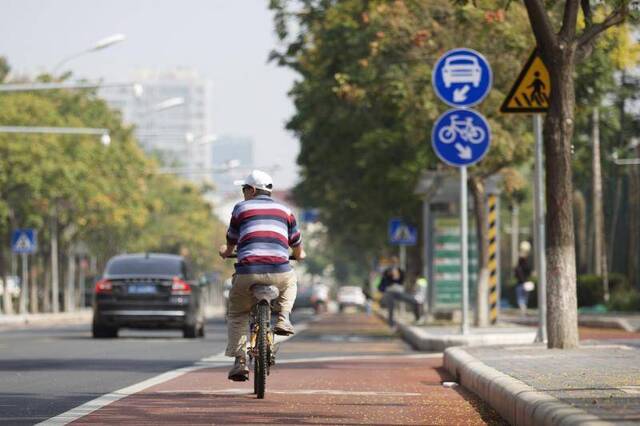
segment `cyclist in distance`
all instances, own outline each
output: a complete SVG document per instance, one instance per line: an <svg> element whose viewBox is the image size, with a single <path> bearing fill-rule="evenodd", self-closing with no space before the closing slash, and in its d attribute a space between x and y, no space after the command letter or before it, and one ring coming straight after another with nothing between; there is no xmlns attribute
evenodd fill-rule
<svg viewBox="0 0 640 426"><path fill-rule="evenodd" d="M302 246L301 235L294 216L289 208L271 198L273 187L272 179L267 173L255 169L241 182L244 201L235 204L226 237L228 243L220 247L219 254L224 258L231 256L237 245L237 261L229 294L228 321L228 342L225 354L230 357L235 357L235 362L227 377L234 381L247 381L249 372L246 359L247 332L250 312L255 301L250 289L252 285L259 283L277 287L280 293L273 306L278 315L273 332L279 335L292 335L294 330L289 318L297 293L297 278L289 262L289 247L291 247L294 259L301 260L306 256Z"/></svg>

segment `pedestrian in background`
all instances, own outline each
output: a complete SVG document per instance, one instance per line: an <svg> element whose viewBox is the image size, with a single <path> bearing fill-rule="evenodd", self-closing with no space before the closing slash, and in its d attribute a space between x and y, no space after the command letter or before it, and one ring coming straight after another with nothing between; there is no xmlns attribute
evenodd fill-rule
<svg viewBox="0 0 640 426"><path fill-rule="evenodd" d="M514 272L517 282L516 289L516 297L518 306L522 315L526 315L529 294L534 288L534 284L530 280L532 269L529 261L529 257L531 250L531 244L527 241L523 241L520 245L519 258Z"/></svg>

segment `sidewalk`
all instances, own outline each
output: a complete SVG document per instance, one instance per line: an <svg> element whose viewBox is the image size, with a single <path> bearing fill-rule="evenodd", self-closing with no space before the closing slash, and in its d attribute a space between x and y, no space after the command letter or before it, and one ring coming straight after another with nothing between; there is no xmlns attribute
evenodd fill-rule
<svg viewBox="0 0 640 426"><path fill-rule="evenodd" d="M46 327L56 325L90 324L92 319L92 309L88 308L72 312L50 313L26 314L4 315L0 313L0 330L23 328L32 326L39 327ZM224 315L224 306L207 306L205 314L207 318L220 317Z"/></svg>
<svg viewBox="0 0 640 426"><path fill-rule="evenodd" d="M509 423L518 425L631 424L640 424L640 350L622 345L588 345L572 350L550 350L541 344L521 346L500 346L476 348L450 348L445 353L445 367L463 387L473 392L499 412Z"/></svg>
<svg viewBox="0 0 640 426"><path fill-rule="evenodd" d="M84 309L74 312L52 313L24 314L6 315L0 315L0 330L5 329L23 328L30 326L46 326L68 324L75 324L90 323L92 315L92 309Z"/></svg>
<svg viewBox="0 0 640 426"><path fill-rule="evenodd" d="M613 313L603 313L599 314L591 313L579 313L578 318L579 325L586 327L608 328L621 329L630 332L640 331L640 315L632 313ZM500 317L502 321L525 325L537 326L538 319L536 310L528 312L527 316L521 316L517 310L503 311Z"/></svg>

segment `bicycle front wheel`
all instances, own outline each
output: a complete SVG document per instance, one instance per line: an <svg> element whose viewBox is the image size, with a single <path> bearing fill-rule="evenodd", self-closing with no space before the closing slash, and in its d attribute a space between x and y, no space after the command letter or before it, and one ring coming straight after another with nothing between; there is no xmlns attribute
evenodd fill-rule
<svg viewBox="0 0 640 426"><path fill-rule="evenodd" d="M258 329L256 342L257 350L257 355L254 361L254 390L258 399L263 399L265 394L266 384L266 379L269 359L268 358L268 339L267 335L269 326L269 314L270 306L266 303L260 303L257 307L257 325Z"/></svg>

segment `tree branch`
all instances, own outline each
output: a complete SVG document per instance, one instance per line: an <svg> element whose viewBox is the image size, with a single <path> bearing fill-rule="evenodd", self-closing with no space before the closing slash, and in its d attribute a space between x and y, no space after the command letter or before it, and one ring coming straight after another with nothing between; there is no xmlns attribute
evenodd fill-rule
<svg viewBox="0 0 640 426"><path fill-rule="evenodd" d="M601 22L587 27L583 32L578 39L578 49L583 50L596 39L598 35L605 31L609 28L621 24L625 20L629 13L629 6L627 1L625 3L613 11Z"/></svg>
<svg viewBox="0 0 640 426"><path fill-rule="evenodd" d="M544 52L556 46L557 42L557 38L554 32L542 0L524 0L525 6L527 10L531 27L534 33L538 45Z"/></svg>
<svg viewBox="0 0 640 426"><path fill-rule="evenodd" d="M568 41L573 39L576 33L577 19L578 12L580 7L580 0L566 0L565 5L562 25L559 33L562 38Z"/></svg>

